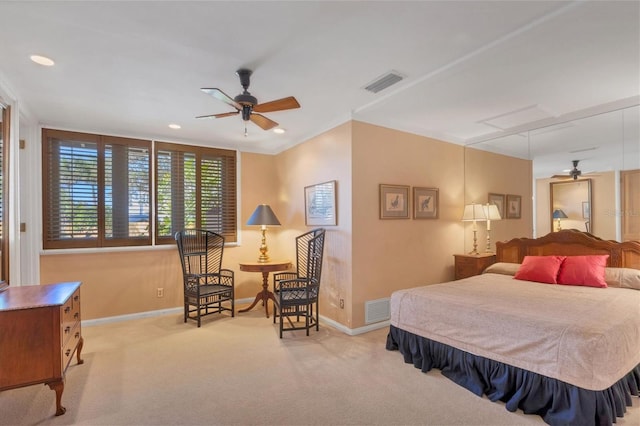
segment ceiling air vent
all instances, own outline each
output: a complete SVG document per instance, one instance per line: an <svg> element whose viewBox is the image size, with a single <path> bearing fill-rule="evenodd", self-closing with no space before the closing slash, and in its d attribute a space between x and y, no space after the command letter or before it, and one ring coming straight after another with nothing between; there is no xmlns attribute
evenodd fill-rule
<svg viewBox="0 0 640 426"><path fill-rule="evenodd" d="M405 77L395 71L392 71L378 78L366 86L364 89L373 93L377 93L402 80Z"/></svg>

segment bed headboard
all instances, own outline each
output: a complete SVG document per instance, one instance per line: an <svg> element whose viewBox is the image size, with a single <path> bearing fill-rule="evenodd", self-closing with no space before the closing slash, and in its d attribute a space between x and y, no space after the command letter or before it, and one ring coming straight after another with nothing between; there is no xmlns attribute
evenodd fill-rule
<svg viewBox="0 0 640 426"><path fill-rule="evenodd" d="M498 262L521 263L525 255L539 256L548 255L582 255L609 254L607 266L640 269L640 242L636 241L617 242L610 240L603 240L589 233L571 229L550 233L537 239L525 238L518 238L503 242L496 242L496 256Z"/></svg>

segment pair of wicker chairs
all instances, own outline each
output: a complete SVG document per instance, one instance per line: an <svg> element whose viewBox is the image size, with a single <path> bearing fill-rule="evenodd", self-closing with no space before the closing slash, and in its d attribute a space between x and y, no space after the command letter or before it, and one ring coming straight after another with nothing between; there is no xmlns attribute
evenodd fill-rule
<svg viewBox="0 0 640 426"><path fill-rule="evenodd" d="M224 237L211 231L195 229L188 229L176 233L175 237L182 266L184 294L184 323L188 318L196 321L199 328L202 316L228 311L235 316L234 274L233 270L221 268L224 248ZM280 338L284 331L305 329L308 336L311 327L319 328L318 301L323 258L325 230L320 228L304 233L296 238L296 272L274 273L274 293L277 301L273 318L279 318ZM290 326L285 327L284 318ZM296 316L296 323L291 319Z"/></svg>

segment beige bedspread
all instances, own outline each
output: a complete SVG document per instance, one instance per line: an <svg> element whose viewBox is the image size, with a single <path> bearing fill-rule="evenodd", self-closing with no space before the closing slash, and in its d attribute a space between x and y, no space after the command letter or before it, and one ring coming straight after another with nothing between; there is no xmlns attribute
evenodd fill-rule
<svg viewBox="0 0 640 426"><path fill-rule="evenodd" d="M488 273L461 280L397 291L391 296L391 324L401 329L454 347L458 349L566 382L590 390L602 390L608 388L640 363L640 291L621 288L598 288L545 284L515 280L512 276Z"/></svg>

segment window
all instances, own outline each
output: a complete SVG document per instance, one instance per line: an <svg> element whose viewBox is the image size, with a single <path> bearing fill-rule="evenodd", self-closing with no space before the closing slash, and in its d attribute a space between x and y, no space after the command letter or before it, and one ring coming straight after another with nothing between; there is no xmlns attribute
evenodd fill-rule
<svg viewBox="0 0 640 426"><path fill-rule="evenodd" d="M112 247L116 246L151 245L152 237L151 218L155 217L155 244L175 244L174 233L185 228L204 228L224 235L227 242L237 242L236 159L236 151L168 143L155 143L155 207L151 201L151 141L47 129L43 129L43 245L44 249Z"/></svg>
<svg viewBox="0 0 640 426"><path fill-rule="evenodd" d="M155 143L156 181L156 244L174 244L174 233L185 228L201 228L219 233L225 237L226 242L237 242L236 199L236 155L235 151L167 143Z"/></svg>
<svg viewBox="0 0 640 426"><path fill-rule="evenodd" d="M150 220L150 161L151 141L43 129L43 245L44 249L141 245L151 245Z"/></svg>

